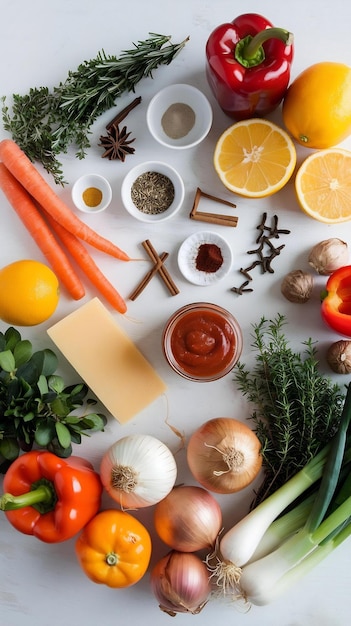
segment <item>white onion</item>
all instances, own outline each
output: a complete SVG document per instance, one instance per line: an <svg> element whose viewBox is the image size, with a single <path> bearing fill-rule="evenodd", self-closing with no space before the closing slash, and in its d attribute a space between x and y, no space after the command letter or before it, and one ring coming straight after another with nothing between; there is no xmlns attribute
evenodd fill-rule
<svg viewBox="0 0 351 626"><path fill-rule="evenodd" d="M120 504L123 509L136 509L153 505L163 499L171 490L174 486L177 474L177 466L173 455L167 446L156 438L149 435L139 434L134 434L122 438L115 442L105 453L102 459L100 469L100 475L103 486L112 498Z"/></svg>
<svg viewBox="0 0 351 626"><path fill-rule="evenodd" d="M211 589L209 579L209 573L206 566L196 554L171 551L156 564L151 573L151 585L153 592L159 603L160 609L173 617L178 613L185 613L198 614L208 601Z"/></svg>

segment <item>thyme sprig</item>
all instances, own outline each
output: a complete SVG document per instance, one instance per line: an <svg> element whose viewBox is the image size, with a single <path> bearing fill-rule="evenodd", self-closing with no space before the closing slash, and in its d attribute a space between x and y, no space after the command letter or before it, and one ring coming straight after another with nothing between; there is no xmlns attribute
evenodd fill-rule
<svg viewBox="0 0 351 626"><path fill-rule="evenodd" d="M316 343L310 338L302 343L304 347L301 353L293 351L284 332L285 317L279 313L274 319L268 320L263 317L258 324L253 325L253 338L252 347L256 353L254 367L250 370L240 361L233 375L239 389L248 400L255 406L250 418L254 424L254 429L262 445L264 477L251 506L255 506L282 485L309 461L335 434L341 417L344 395L339 386L330 379L319 372Z"/></svg>
<svg viewBox="0 0 351 626"><path fill-rule="evenodd" d="M56 183L65 185L61 162L56 157L61 153L66 153L70 145L76 145L76 156L83 160L90 145L91 126L100 115L115 105L115 100L125 92L133 91L137 83L144 77L151 77L154 70L161 64L168 65L183 48L189 38L178 44L169 43L171 37L149 32L150 37L135 44L133 48L123 51L119 58L100 51L95 58L81 63L75 71L69 71L66 80L50 90L46 87L33 88L25 95L13 94L12 113L3 96L2 115L4 128L11 133L12 137L32 161L39 161L48 172L52 174Z"/></svg>

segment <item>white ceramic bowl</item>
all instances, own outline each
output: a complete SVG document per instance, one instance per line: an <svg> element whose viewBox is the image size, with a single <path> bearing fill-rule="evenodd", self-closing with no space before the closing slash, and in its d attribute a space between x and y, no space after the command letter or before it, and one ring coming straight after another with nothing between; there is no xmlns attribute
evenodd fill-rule
<svg viewBox="0 0 351 626"><path fill-rule="evenodd" d="M149 130L153 137L162 145L175 149L184 149L193 147L200 143L208 134L212 125L213 115L211 106L205 95L201 91L189 84L174 84L163 89L154 96L148 106L146 117Z"/></svg>
<svg viewBox="0 0 351 626"><path fill-rule="evenodd" d="M196 285L203 286L211 285L221 280L227 275L231 268L232 264L232 251L228 242L222 237L216 233L209 231L203 231L195 233L187 238L180 247L178 253L178 262L179 268L184 277L190 282ZM212 244L216 246L220 249L223 261L220 267L215 271L205 271L197 269L197 264L196 262L199 249L202 244Z"/></svg>
<svg viewBox="0 0 351 626"><path fill-rule="evenodd" d="M75 206L80 210L86 213L99 213L105 210L109 205L112 199L112 189L107 179L100 175L96 174L88 174L80 177L74 184L72 188L72 199Z"/></svg>
<svg viewBox="0 0 351 626"><path fill-rule="evenodd" d="M131 216L143 222L153 223L166 220L174 216L180 208L184 199L184 184L181 177L175 169L166 163L154 161L149 161L137 165L128 172L123 181L121 187L121 195L124 206ZM165 210L155 213L148 211L153 211L152 204L153 192L145 186L145 193L146 199L144 208L139 207L133 202L132 195L132 189L135 182L140 177L146 176L148 173L159 174L167 179L172 183L174 194L173 200L169 206ZM155 193L156 195L158 185L155 185Z"/></svg>

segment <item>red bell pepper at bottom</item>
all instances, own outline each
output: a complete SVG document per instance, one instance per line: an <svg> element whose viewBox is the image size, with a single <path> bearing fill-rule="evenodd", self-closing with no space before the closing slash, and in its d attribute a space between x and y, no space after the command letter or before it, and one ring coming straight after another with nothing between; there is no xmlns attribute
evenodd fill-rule
<svg viewBox="0 0 351 626"><path fill-rule="evenodd" d="M68 540L78 533L96 514L100 507L102 491L102 484L99 476L94 470L92 465L87 461L78 457L63 459L47 451L30 451L20 456L11 464L4 477L3 486L5 493L0 498L0 510L4 510L9 521L16 529L25 534L32 535L45 542L52 543Z"/></svg>
<svg viewBox="0 0 351 626"><path fill-rule="evenodd" d="M289 84L291 64L293 59L293 35L284 29L276 28L263 16L254 13L242 14L231 22L220 25L211 33L206 45L206 73L209 84L220 106L226 114L238 120L254 117L262 117L274 110L282 100Z"/></svg>
<svg viewBox="0 0 351 626"><path fill-rule="evenodd" d="M331 274L327 281L326 288L322 295L322 299L321 312L322 318L327 325L335 331L344 336L351 337L351 264L340 268Z"/></svg>

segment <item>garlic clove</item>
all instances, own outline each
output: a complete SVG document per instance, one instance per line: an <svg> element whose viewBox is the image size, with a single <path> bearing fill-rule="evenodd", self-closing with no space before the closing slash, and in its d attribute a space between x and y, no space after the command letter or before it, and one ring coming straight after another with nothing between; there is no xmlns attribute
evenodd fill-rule
<svg viewBox="0 0 351 626"><path fill-rule="evenodd" d="M285 276L281 284L281 292L286 299L294 303L305 303L310 299L314 284L313 276L310 274L301 270L293 270Z"/></svg>
<svg viewBox="0 0 351 626"><path fill-rule="evenodd" d="M351 341L347 340L339 340L330 345L328 349L326 357L328 364L333 371L339 374L347 374L351 373Z"/></svg>
<svg viewBox="0 0 351 626"><path fill-rule="evenodd" d="M341 267L349 263L349 251L347 243L338 238L329 238L331 239L324 240L314 246L309 254L308 263L316 270L318 274L325 275L329 275Z"/></svg>

